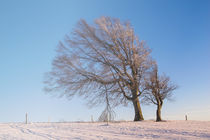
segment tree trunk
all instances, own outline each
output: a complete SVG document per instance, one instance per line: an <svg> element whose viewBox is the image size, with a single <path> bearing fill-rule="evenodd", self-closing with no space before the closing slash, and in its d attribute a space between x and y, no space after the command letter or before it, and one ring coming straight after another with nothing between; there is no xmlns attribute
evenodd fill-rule
<svg viewBox="0 0 210 140"><path fill-rule="evenodd" d="M161 111L162 105L160 104L157 105L156 118L157 123L158 121L162 121L161 116Z"/></svg>
<svg viewBox="0 0 210 140"><path fill-rule="evenodd" d="M142 112L140 105L139 99L137 98L134 100L133 101L134 108L135 114L134 121L140 121L144 120Z"/></svg>

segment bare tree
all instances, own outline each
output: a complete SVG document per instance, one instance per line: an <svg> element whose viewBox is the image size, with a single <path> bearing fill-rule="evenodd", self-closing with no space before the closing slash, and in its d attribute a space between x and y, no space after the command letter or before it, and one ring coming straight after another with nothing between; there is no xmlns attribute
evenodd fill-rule
<svg viewBox="0 0 210 140"><path fill-rule="evenodd" d="M109 121L114 121L115 113L112 106L110 105L108 92L106 91L108 91L106 85L105 87L105 91L106 89L105 93L106 97L105 95L106 105L106 106L104 110L101 114L98 119L98 121L103 122L107 122L107 125Z"/></svg>
<svg viewBox="0 0 210 140"><path fill-rule="evenodd" d="M90 25L84 20L80 20L77 25L72 34L66 36L65 41L59 43L57 51L57 55L52 64L52 71L47 74L47 79L45 80L46 86L45 90L49 92L56 91L62 91L61 96L73 97L75 95L83 96L92 106L105 102L104 98L106 95L103 88L105 84L108 90L110 102L111 103L116 106L121 104L126 105L130 102L132 102L134 107L135 113L134 121L144 120L141 109L139 98L142 94L144 90L143 84L144 76L150 69L153 64L153 61L150 56L150 49L146 47L144 41L139 41L138 37L134 34L134 30L128 22L122 22L118 19L107 17L102 17L95 20L95 24Z"/></svg>
<svg viewBox="0 0 210 140"><path fill-rule="evenodd" d="M157 105L156 116L156 121L162 121L161 116L161 111L163 104L164 99L171 99L172 93L178 87L174 84L172 84L169 77L164 75L159 76L158 73L158 69L157 65L155 65L152 72L149 75L147 79L146 81L145 79L146 92L144 92L143 98L145 102L151 103Z"/></svg>

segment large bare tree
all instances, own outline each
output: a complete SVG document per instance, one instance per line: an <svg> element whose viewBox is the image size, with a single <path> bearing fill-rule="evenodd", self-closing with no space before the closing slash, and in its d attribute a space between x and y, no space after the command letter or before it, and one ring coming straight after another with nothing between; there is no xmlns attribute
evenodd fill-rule
<svg viewBox="0 0 210 140"><path fill-rule="evenodd" d="M52 71L47 74L46 85L46 91L50 92L55 91L63 92L60 94L69 97L76 95L85 97L89 104L95 105L99 103L105 103L104 97L106 96L104 88L105 84L109 94L110 103L117 106L121 104L126 105L130 102L133 103L135 114L134 121L144 120L139 99L145 89L143 85L144 76L151 68L153 61L150 56L150 49L145 46L145 42L139 40L129 22L120 22L119 19L107 17L102 17L95 20L94 24L90 25L84 20L80 20L71 35L66 35L66 39L58 44L57 55L52 64Z"/></svg>
<svg viewBox="0 0 210 140"><path fill-rule="evenodd" d="M177 89L177 85L176 85L171 82L169 77L165 75L159 75L158 73L158 69L157 65L154 65L153 69L145 81L146 92L144 92L143 99L146 102L154 104L157 106L156 115L156 121L162 121L161 114L161 110L163 105L163 101L166 99L171 99L173 91L176 89Z"/></svg>

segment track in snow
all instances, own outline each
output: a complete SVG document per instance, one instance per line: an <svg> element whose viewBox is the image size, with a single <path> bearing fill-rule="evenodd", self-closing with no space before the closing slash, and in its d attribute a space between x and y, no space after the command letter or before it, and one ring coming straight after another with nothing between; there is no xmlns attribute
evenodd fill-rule
<svg viewBox="0 0 210 140"><path fill-rule="evenodd" d="M171 121L163 122L145 121L140 122L129 122L111 123L107 126L106 123L32 123L28 124L18 123L10 123L0 124L0 139L11 140L15 139L19 140L44 140L48 139L53 140L65 140L69 139L76 140L101 140L99 139L108 140L122 140L157 139L161 139L159 140L168 139L188 139L192 140L203 139L210 139L210 122L204 121Z"/></svg>

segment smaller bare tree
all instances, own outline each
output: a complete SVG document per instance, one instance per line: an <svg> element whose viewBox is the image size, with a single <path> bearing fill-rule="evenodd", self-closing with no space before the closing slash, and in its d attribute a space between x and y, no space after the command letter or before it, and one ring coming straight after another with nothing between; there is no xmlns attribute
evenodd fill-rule
<svg viewBox="0 0 210 140"><path fill-rule="evenodd" d="M109 121L114 121L115 113L111 105L110 104L108 90L106 86L105 87L105 93L106 97L105 95L106 100L105 98L106 102L106 106L104 110L101 114L98 119L98 121L103 122L107 122L107 125Z"/></svg>
<svg viewBox="0 0 210 140"><path fill-rule="evenodd" d="M163 100L166 99L171 99L172 93L178 87L174 84L172 84L169 77L164 75L158 75L158 69L157 65L155 65L152 71L149 75L147 79L145 81L146 93L145 91L144 98L145 102L150 103L157 105L156 117L156 121L162 121L161 116L161 111L163 104Z"/></svg>

